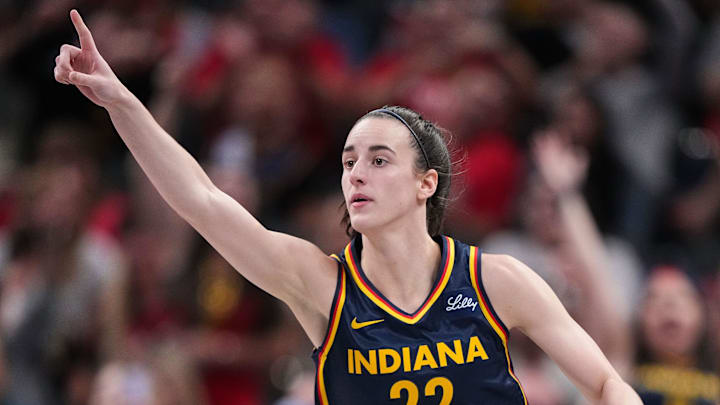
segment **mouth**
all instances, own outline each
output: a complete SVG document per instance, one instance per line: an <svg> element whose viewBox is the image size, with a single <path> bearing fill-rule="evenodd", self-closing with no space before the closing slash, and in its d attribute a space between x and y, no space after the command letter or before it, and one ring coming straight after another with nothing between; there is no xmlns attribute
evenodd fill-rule
<svg viewBox="0 0 720 405"><path fill-rule="evenodd" d="M682 330L682 326L679 321L674 320L670 319L665 321L660 325L660 329L661 329L665 335L670 335L674 336Z"/></svg>
<svg viewBox="0 0 720 405"><path fill-rule="evenodd" d="M368 203L372 202L372 199L362 194L355 194L351 197L350 202L350 206L355 207L361 207L368 204Z"/></svg>

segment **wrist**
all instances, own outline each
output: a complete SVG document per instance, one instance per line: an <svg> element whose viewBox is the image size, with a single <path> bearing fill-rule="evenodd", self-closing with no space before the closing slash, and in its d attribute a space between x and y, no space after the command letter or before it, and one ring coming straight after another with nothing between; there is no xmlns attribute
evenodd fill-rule
<svg viewBox="0 0 720 405"><path fill-rule="evenodd" d="M106 110L111 113L116 112L120 112L125 111L134 107L136 103L139 103L139 100L120 82L116 97L112 101L105 106Z"/></svg>
<svg viewBox="0 0 720 405"><path fill-rule="evenodd" d="M581 195L579 188L574 187L565 188L561 189L553 190L557 199L560 200L568 200L576 198Z"/></svg>

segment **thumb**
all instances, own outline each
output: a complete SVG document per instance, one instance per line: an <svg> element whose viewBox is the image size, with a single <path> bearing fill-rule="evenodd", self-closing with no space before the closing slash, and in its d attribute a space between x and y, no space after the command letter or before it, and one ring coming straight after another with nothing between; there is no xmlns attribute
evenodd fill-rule
<svg viewBox="0 0 720 405"><path fill-rule="evenodd" d="M93 87L98 84L99 79L97 77L87 74L75 71L69 74L69 82L75 85L82 86Z"/></svg>

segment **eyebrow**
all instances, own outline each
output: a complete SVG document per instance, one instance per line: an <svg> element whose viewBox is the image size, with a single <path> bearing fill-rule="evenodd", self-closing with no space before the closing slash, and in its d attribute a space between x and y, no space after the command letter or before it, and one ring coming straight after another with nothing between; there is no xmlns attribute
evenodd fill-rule
<svg viewBox="0 0 720 405"><path fill-rule="evenodd" d="M391 148L388 146L379 144L377 145L372 145L367 149L372 152L373 152L381 150L385 150L390 152L396 156L396 152ZM343 153L349 152L353 152L355 149L354 145L348 145L343 149Z"/></svg>

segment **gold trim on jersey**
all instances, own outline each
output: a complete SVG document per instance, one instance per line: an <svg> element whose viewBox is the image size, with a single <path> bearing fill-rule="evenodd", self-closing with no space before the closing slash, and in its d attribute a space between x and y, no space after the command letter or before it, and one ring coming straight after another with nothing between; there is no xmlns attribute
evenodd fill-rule
<svg viewBox="0 0 720 405"><path fill-rule="evenodd" d="M477 269L478 251L477 247L470 246L469 263L470 279L479 301L482 312L484 316L501 340L504 347L507 362L508 372L518 385L522 393L524 404L527 405L527 399L522 386L512 370L507 341L508 337L506 331L499 323L490 310L489 305L479 287Z"/></svg>
<svg viewBox="0 0 720 405"><path fill-rule="evenodd" d="M360 276L356 261L352 252L350 243L345 247L344 254L353 279L362 292L379 307L395 318L407 324L416 324L427 312L441 294L448 282L452 271L455 259L455 245L453 239L443 235L446 245L446 259L440 280L436 285L429 297L422 306L414 315L408 315L398 310L381 296Z"/></svg>
<svg viewBox="0 0 720 405"><path fill-rule="evenodd" d="M320 349L318 359L317 382L318 397L319 397L321 405L329 405L324 379L323 372L328 353L330 350L334 341L337 331L344 304L346 293L346 281L345 270L340 270L340 288L334 307L330 323L330 327L325 340Z"/></svg>

